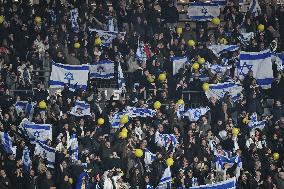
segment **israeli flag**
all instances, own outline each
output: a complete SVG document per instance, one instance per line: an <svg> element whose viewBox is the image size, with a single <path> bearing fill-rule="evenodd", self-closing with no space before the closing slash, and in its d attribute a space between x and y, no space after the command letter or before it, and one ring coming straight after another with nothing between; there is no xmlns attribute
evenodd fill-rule
<svg viewBox="0 0 284 189"><path fill-rule="evenodd" d="M55 158L55 149L51 147L40 141L36 141L36 145L34 153L34 155L38 155L45 159L47 162L47 167L54 168Z"/></svg>
<svg viewBox="0 0 284 189"><path fill-rule="evenodd" d="M179 71L182 67L183 69L188 60L187 57L174 57L172 58L173 66L173 75L176 75Z"/></svg>
<svg viewBox="0 0 284 189"><path fill-rule="evenodd" d="M31 120L33 115L34 109L34 105L35 107L36 103L30 103L27 101L17 101L15 105L15 108L18 115L20 112L24 112L25 113L27 118L29 118L29 120Z"/></svg>
<svg viewBox="0 0 284 189"><path fill-rule="evenodd" d="M240 54L240 61L238 65L237 66L237 71L240 78L240 79L244 79L245 76L250 70L253 71L253 77L257 79L257 83L263 88L266 89L270 88L273 81L272 59L272 53L268 50L264 50L266 51L256 52L243 52L243 50Z"/></svg>
<svg viewBox="0 0 284 189"><path fill-rule="evenodd" d="M235 101L239 98L243 90L243 88L241 84L240 83L230 82L224 82L226 83L210 84L209 85L209 90L205 92L206 95L209 100L210 97L214 97L218 100L220 100L224 98L225 94L228 94L232 96L232 100Z"/></svg>
<svg viewBox="0 0 284 189"><path fill-rule="evenodd" d="M168 151L168 149L172 144L174 148L175 148L178 143L179 143L174 134L161 134L158 132L156 132L155 137L155 144L156 142L159 147L165 147Z"/></svg>
<svg viewBox="0 0 284 189"><path fill-rule="evenodd" d="M128 107L126 108L128 113L131 118L136 117L154 117L156 114L156 110L155 110L144 108Z"/></svg>
<svg viewBox="0 0 284 189"><path fill-rule="evenodd" d="M236 189L236 178L235 177L228 180L222 182L210 184L199 186L190 187L190 189Z"/></svg>
<svg viewBox="0 0 284 189"><path fill-rule="evenodd" d="M76 100L74 105L75 105L72 109L70 113L71 114L77 117L85 116L90 115L91 115L90 108L90 104L89 104L84 101L80 101Z"/></svg>
<svg viewBox="0 0 284 189"><path fill-rule="evenodd" d="M152 185L148 184L146 185L146 189L154 189L154 187Z"/></svg>
<svg viewBox="0 0 284 189"><path fill-rule="evenodd" d="M126 112L117 112L113 113L109 118L109 121L113 129L114 128L119 128L120 126L120 119L123 115L127 114L128 116L128 113Z"/></svg>
<svg viewBox="0 0 284 189"><path fill-rule="evenodd" d="M230 69L232 67L230 66L223 66L216 64L212 65L208 65L207 68L208 69L209 69L212 74L216 74L222 76L226 73L226 71Z"/></svg>
<svg viewBox="0 0 284 189"><path fill-rule="evenodd" d="M258 2L258 0L252 0L249 6L249 10L248 10L252 15L253 16L255 17L259 15L260 12L261 14L261 8Z"/></svg>
<svg viewBox="0 0 284 189"><path fill-rule="evenodd" d="M109 79L114 77L114 63L113 61L105 60L104 61L100 61L92 65L90 65L90 78L96 78L105 79Z"/></svg>
<svg viewBox="0 0 284 189"><path fill-rule="evenodd" d="M227 4L227 0L212 0L212 3L218 4L220 6L226 6Z"/></svg>
<svg viewBox="0 0 284 189"><path fill-rule="evenodd" d="M145 158L144 159L145 165L151 165L152 163L156 158L156 154L155 154L151 152L146 148L145 147L144 152Z"/></svg>
<svg viewBox="0 0 284 189"><path fill-rule="evenodd" d="M186 116L190 118L188 119L191 121L197 121L199 120L201 116L205 115L210 109L209 107L204 107L206 108L190 108L184 112L180 112L181 117L182 116Z"/></svg>
<svg viewBox="0 0 284 189"><path fill-rule="evenodd" d="M89 70L89 66L87 65L66 65L52 61L52 70L49 83L51 88L62 88L67 84L69 84L71 89L76 89L76 87L80 87L81 86L85 91L87 87L87 86Z"/></svg>
<svg viewBox="0 0 284 189"><path fill-rule="evenodd" d="M118 68L118 88L120 92L121 90L121 92L126 90L125 86L126 88L126 86L123 72L121 66L120 62L119 61Z"/></svg>
<svg viewBox="0 0 284 189"><path fill-rule="evenodd" d="M102 45L106 47L109 47L113 40L114 39L115 39L118 33L121 34L123 40L126 34L126 32L109 31L100 30L94 29L89 28L89 32L96 32L98 36L99 36L102 41Z"/></svg>
<svg viewBox="0 0 284 189"><path fill-rule="evenodd" d="M67 148L71 154L71 156L72 160L73 160L77 161L78 159L78 153L79 155L78 148L78 141L76 135L77 134L74 134L70 136L70 138L67 142Z"/></svg>
<svg viewBox="0 0 284 189"><path fill-rule="evenodd" d="M254 113L250 116L250 121L248 125L250 128L250 130L258 129L263 130L266 124L266 122L264 121L258 121L257 119L257 115L258 114Z"/></svg>
<svg viewBox="0 0 284 189"><path fill-rule="evenodd" d="M219 57L223 54L229 52L233 52L239 50L239 47L236 45L227 45L222 44L218 45L212 45L208 46L208 50L209 49L218 57Z"/></svg>
<svg viewBox="0 0 284 189"><path fill-rule="evenodd" d="M161 179L160 180L158 184L157 189L171 189L171 184L172 180L170 167L167 167L164 172Z"/></svg>
<svg viewBox="0 0 284 189"><path fill-rule="evenodd" d="M190 3L188 9L188 18L194 21L209 21L213 19L214 17L218 17L220 14L220 6L219 8L218 4L212 3L196 2L192 2L194 3Z"/></svg>
<svg viewBox="0 0 284 189"><path fill-rule="evenodd" d="M147 59L148 59L146 51L146 44L145 46L144 42L140 41L142 42L138 42L138 48L137 46L136 56L137 60L139 60L143 62L144 63L146 63Z"/></svg>
<svg viewBox="0 0 284 189"><path fill-rule="evenodd" d="M71 28L73 32L78 33L79 31L79 26L77 20L78 16L79 18L78 9L76 8L71 10L70 9L71 21Z"/></svg>
<svg viewBox="0 0 284 189"><path fill-rule="evenodd" d="M29 172L30 162L31 162L30 157L30 151L28 147L26 146L25 145L23 152L22 160L23 162L23 169L24 173L28 173Z"/></svg>
<svg viewBox="0 0 284 189"><path fill-rule="evenodd" d="M4 151L8 154L13 154L13 152L12 148L13 150L11 138L7 132L0 132L1 139L3 148L4 148Z"/></svg>
<svg viewBox="0 0 284 189"><path fill-rule="evenodd" d="M251 38L252 40L255 36L254 32L248 32L250 33L242 32L240 36L238 38L241 42L242 45L246 46L250 44Z"/></svg>
<svg viewBox="0 0 284 189"><path fill-rule="evenodd" d="M37 141L35 140L43 141L49 140L47 139L52 140L52 125L48 124L37 124L29 122L27 123L25 123L21 126L24 132L29 138L31 141L32 142Z"/></svg>

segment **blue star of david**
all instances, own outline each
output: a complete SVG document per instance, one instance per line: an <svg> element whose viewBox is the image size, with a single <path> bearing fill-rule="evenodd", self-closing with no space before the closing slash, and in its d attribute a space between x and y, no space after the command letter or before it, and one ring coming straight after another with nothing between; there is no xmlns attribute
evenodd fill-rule
<svg viewBox="0 0 284 189"><path fill-rule="evenodd" d="M70 80L74 80L73 74L70 72L66 73L65 74L65 78L63 78L69 81Z"/></svg>
<svg viewBox="0 0 284 189"><path fill-rule="evenodd" d="M201 11L204 15L205 16L208 12L206 8L204 6L201 10Z"/></svg>
<svg viewBox="0 0 284 189"><path fill-rule="evenodd" d="M40 132L39 131L35 131L33 134L35 138L39 138L40 134Z"/></svg>
<svg viewBox="0 0 284 189"><path fill-rule="evenodd" d="M220 66L217 66L215 70L216 73L222 73L222 70Z"/></svg>
<svg viewBox="0 0 284 189"><path fill-rule="evenodd" d="M193 112L194 116L194 117L199 118L201 115L201 110L196 110Z"/></svg>
<svg viewBox="0 0 284 189"><path fill-rule="evenodd" d="M244 70L244 68L248 69L248 71L251 71L252 69L252 65L248 65L245 61L244 63L241 67L240 65L239 74L240 75L245 75Z"/></svg>

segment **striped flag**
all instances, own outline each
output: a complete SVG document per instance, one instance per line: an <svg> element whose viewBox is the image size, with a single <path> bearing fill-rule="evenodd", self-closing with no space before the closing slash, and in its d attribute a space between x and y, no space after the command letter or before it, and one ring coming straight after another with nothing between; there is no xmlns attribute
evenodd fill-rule
<svg viewBox="0 0 284 189"><path fill-rule="evenodd" d="M157 187L157 189L171 189L171 184L172 180L170 167L167 167L164 172L161 179L160 179L159 183Z"/></svg>

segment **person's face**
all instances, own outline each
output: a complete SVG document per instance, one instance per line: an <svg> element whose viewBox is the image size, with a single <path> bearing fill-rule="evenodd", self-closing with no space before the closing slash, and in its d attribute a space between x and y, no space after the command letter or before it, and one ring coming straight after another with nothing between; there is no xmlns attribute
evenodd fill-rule
<svg viewBox="0 0 284 189"><path fill-rule="evenodd" d="M34 175L34 170L30 170L30 176L33 177Z"/></svg>
<svg viewBox="0 0 284 189"><path fill-rule="evenodd" d="M284 172L279 172L279 176L283 181L284 179Z"/></svg>

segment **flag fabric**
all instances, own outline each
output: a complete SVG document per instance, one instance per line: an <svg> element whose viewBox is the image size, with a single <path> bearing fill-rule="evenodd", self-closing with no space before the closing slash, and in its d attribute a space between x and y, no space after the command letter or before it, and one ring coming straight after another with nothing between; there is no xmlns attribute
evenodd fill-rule
<svg viewBox="0 0 284 189"><path fill-rule="evenodd" d="M226 71L230 69L232 67L230 66L224 66L216 64L212 65L207 65L207 69L211 71L210 72L213 74L216 74L222 76L226 73Z"/></svg>
<svg viewBox="0 0 284 189"><path fill-rule="evenodd" d="M71 22L71 28L73 32L78 33L79 31L79 26L77 20L79 15L78 10L77 8L70 10Z"/></svg>
<svg viewBox="0 0 284 189"><path fill-rule="evenodd" d="M158 132L156 132L155 137L155 144L156 142L159 147L164 147L168 150L171 145L175 148L178 143L179 143L174 134L161 134Z"/></svg>
<svg viewBox="0 0 284 189"><path fill-rule="evenodd" d="M69 84L71 89L76 89L76 87L82 87L83 90L86 90L87 86L89 70L89 66L87 65L67 65L59 63L54 63L56 62L52 61L52 71L50 77L50 87L53 88L62 88L67 84Z"/></svg>
<svg viewBox="0 0 284 189"><path fill-rule="evenodd" d="M228 180L222 182L210 184L200 186L190 187L190 189L236 189L236 178L235 177Z"/></svg>
<svg viewBox="0 0 284 189"><path fill-rule="evenodd" d="M106 47L109 47L111 44L113 40L114 39L115 39L118 33L121 34L122 39L124 39L124 38L126 34L126 32L109 31L100 30L94 29L89 28L89 32L96 32L98 36L99 36L102 41L102 45Z"/></svg>
<svg viewBox="0 0 284 189"><path fill-rule="evenodd" d="M78 159L78 141L76 135L77 134L73 134L69 137L71 138L67 141L67 148L71 155L72 160L73 160L77 161Z"/></svg>
<svg viewBox="0 0 284 189"><path fill-rule="evenodd" d="M54 168L55 158L55 149L51 147L40 141L36 141L36 145L34 153L34 155L38 155L45 159L47 162L47 167Z"/></svg>
<svg viewBox="0 0 284 189"><path fill-rule="evenodd" d="M156 158L156 154L153 153L146 148L144 150L144 155L145 155L144 159L145 165L151 165L152 163Z"/></svg>
<svg viewBox="0 0 284 189"><path fill-rule="evenodd" d="M259 85L263 88L266 89L270 88L273 81L272 59L272 53L268 50L264 50L266 51L256 52L243 52L243 50L240 54L240 60L238 65L237 63L237 75L238 73L240 79L243 79L248 72L249 70L253 71L253 75L256 79L258 84Z"/></svg>
<svg viewBox="0 0 284 189"><path fill-rule="evenodd" d="M218 57L219 57L223 54L229 52L233 52L239 50L239 46L235 45L227 45L222 44L218 45L210 45L208 48Z"/></svg>
<svg viewBox="0 0 284 189"><path fill-rule="evenodd" d="M255 114L254 112L250 117L250 121L248 125L250 128L250 130L256 129L260 129L261 130L265 127L266 123L266 122L262 120L260 121L258 121L257 116L256 112Z"/></svg>
<svg viewBox="0 0 284 189"><path fill-rule="evenodd" d="M174 57L172 58L173 66L173 75L176 75L179 71L180 69L184 67L187 62L187 57Z"/></svg>
<svg viewBox="0 0 284 189"><path fill-rule="evenodd" d="M52 140L52 125L48 124L36 124L31 122L27 122L27 123L22 124L22 126L20 126L23 130L25 135L29 138L31 142L33 142L37 140L42 141L42 142L48 140Z"/></svg>
<svg viewBox="0 0 284 189"><path fill-rule="evenodd" d="M210 84L209 83L209 88L205 93L208 99L211 97L215 97L218 100L220 100L224 98L225 94L228 94L232 96L232 100L235 101L238 99L241 94L243 90L243 88L241 84L240 83L232 82L224 82L226 83Z"/></svg>
<svg viewBox="0 0 284 189"><path fill-rule="evenodd" d="M261 8L259 4L258 0L252 0L249 6L249 10L248 10L251 14L251 15L255 17L260 15L258 14L261 13Z"/></svg>
<svg viewBox="0 0 284 189"><path fill-rule="evenodd" d="M274 53L273 56L273 60L277 66L277 70L279 71L283 71L284 69L284 53Z"/></svg>
<svg viewBox="0 0 284 189"><path fill-rule="evenodd" d="M105 79L109 79L114 77L114 62L112 61L106 60L102 60L104 61L100 61L94 64L89 66L90 70L90 78L96 78Z"/></svg>
<svg viewBox="0 0 284 189"><path fill-rule="evenodd" d="M123 72L121 66L120 62L119 61L118 68L118 88L120 92L121 90L121 92L126 90L125 87L126 86Z"/></svg>
<svg viewBox="0 0 284 189"><path fill-rule="evenodd" d="M148 184L146 185L146 189L154 189L154 187L152 185Z"/></svg>
<svg viewBox="0 0 284 189"><path fill-rule="evenodd" d="M242 45L246 46L250 44L251 39L253 39L255 35L254 32L250 32L246 33L247 32L242 32L240 36L238 38L240 41Z"/></svg>
<svg viewBox="0 0 284 189"><path fill-rule="evenodd" d="M31 162L30 157L30 151L28 147L26 146L25 145L23 152L22 160L23 162L23 169L24 173L28 173L29 172L30 162Z"/></svg>
<svg viewBox="0 0 284 189"><path fill-rule="evenodd" d="M138 60L144 62L142 63L146 63L146 62L150 57L151 56L149 48L147 44L143 44L145 43L141 41L139 42L138 40L138 45L136 53L136 57Z"/></svg>
<svg viewBox="0 0 284 189"><path fill-rule="evenodd" d="M116 112L111 115L109 119L110 125L111 123L112 128L119 128L120 126L120 118L124 115L128 113L124 111L122 112Z"/></svg>
<svg viewBox="0 0 284 189"><path fill-rule="evenodd" d="M9 135L7 132L2 132L0 133L1 137L2 145L4 149L4 151L8 154L13 154L11 137Z"/></svg>
<svg viewBox="0 0 284 189"><path fill-rule="evenodd" d="M219 4L211 3L198 2L194 2L189 4L188 11L187 16L188 14L188 18L194 21L209 21L216 17L218 17L220 14L220 7L217 5Z"/></svg>
<svg viewBox="0 0 284 189"><path fill-rule="evenodd" d="M171 184L172 180L170 167L167 167L164 172L161 179L160 180L158 184L157 189L171 189Z"/></svg>
<svg viewBox="0 0 284 189"><path fill-rule="evenodd" d="M188 119L191 121L197 121L199 120L201 116L205 115L210 109L209 107L204 107L206 108L201 107L199 108L190 108L184 112L180 112L179 114L184 117L186 116L190 118Z"/></svg>
<svg viewBox="0 0 284 189"><path fill-rule="evenodd" d="M91 115L90 108L90 104L89 104L84 101L77 101L79 100L75 101L74 107L72 109L70 113L71 114L77 117L86 116Z"/></svg>
<svg viewBox="0 0 284 189"><path fill-rule="evenodd" d="M129 117L133 118L134 117L152 117L156 115L156 111L151 109L143 108L129 107L129 105L126 109L128 113Z"/></svg>
<svg viewBox="0 0 284 189"><path fill-rule="evenodd" d="M226 6L227 4L227 0L212 0L212 3L218 4L220 6Z"/></svg>
<svg viewBox="0 0 284 189"><path fill-rule="evenodd" d="M33 102L31 103L30 103L27 101L18 101L15 103L15 107L17 114L18 114L22 112L24 112L25 113L27 118L30 120L32 119L33 114L34 110L34 106L37 104Z"/></svg>

